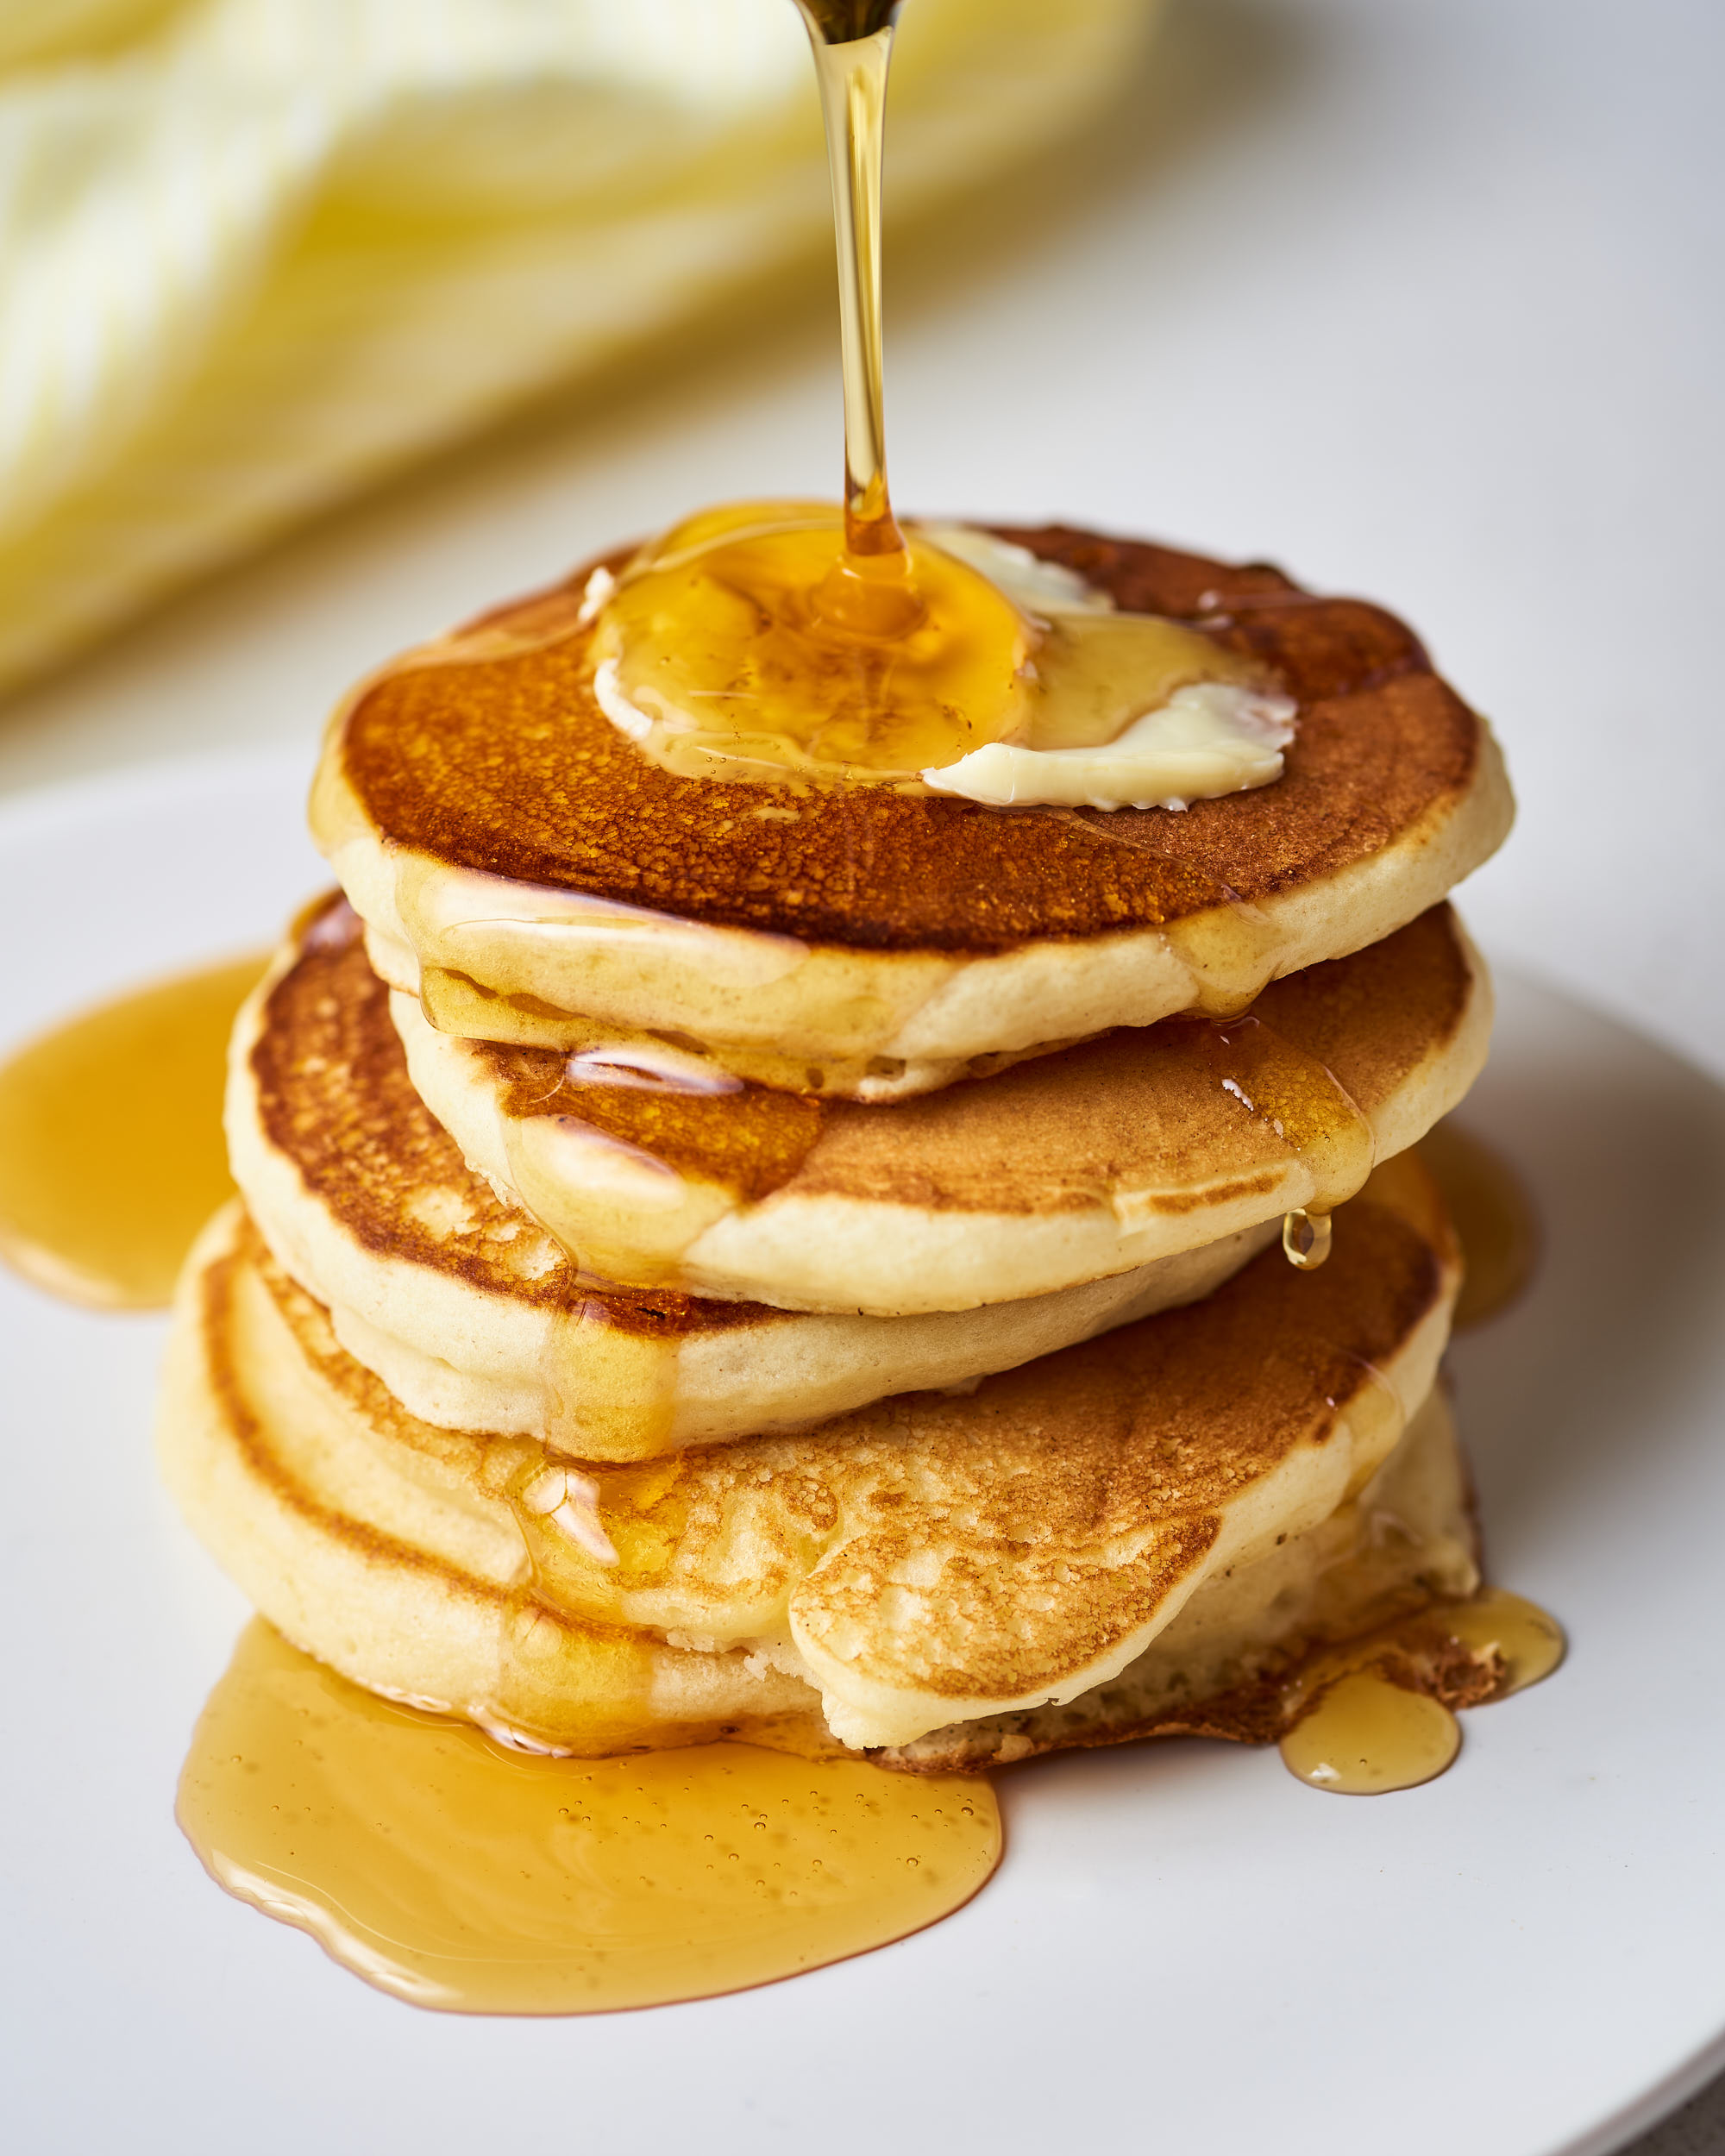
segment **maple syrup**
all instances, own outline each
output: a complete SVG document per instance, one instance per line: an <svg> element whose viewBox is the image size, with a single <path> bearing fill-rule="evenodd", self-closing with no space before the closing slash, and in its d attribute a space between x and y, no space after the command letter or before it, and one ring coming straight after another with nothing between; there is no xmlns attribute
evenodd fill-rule
<svg viewBox="0 0 1725 2156"><path fill-rule="evenodd" d="M1154 711L1177 751L1173 768L1202 774L1195 791L1223 791L1276 777L1293 705L1229 702L1233 688L1268 689L1264 669L1187 625L1154 617L1116 614L1079 584L1051 616L1018 604L971 555L1011 553L975 532L906 533L893 513L887 476L881 299L881 192L886 91L897 7L891 0L798 0L812 45L828 151L838 269L845 451L844 503L745 502L687 518L616 575L603 569L589 588L593 692L608 718L655 760L683 777L827 784L884 783L961 793L986 800L1089 799L1120 776L1072 765L1071 753L1113 744L1129 723ZM1007 746L1069 759L1057 783L1048 767L954 777L951 768L979 752ZM1170 716L1164 707L1191 691L1200 702Z"/></svg>
<svg viewBox="0 0 1725 2156"><path fill-rule="evenodd" d="M1460 1731L1456 1716L1439 1700L1402 1687L1371 1671L1360 1671L1339 1678L1281 1741L1281 1755L1291 1772L1313 1786L1339 1795L1381 1794L1419 1785L1444 1772L1459 1752Z"/></svg>
<svg viewBox="0 0 1725 2156"><path fill-rule="evenodd" d="M1439 1184L1465 1256L1465 1275L1452 1323L1458 1332L1485 1323L1509 1309L1525 1293L1537 1268L1540 1237L1536 1215L1526 1186L1500 1154L1464 1128L1446 1120L1420 1142L1420 1155Z"/></svg>
<svg viewBox="0 0 1725 2156"><path fill-rule="evenodd" d="M1493 1697L1502 1697L1543 1680L1560 1665L1567 1648L1563 1629L1549 1614L1527 1598L1502 1589L1484 1588L1468 1601L1448 1608L1441 1614L1444 1629L1475 1654L1496 1656L1502 1672Z"/></svg>
<svg viewBox="0 0 1725 2156"><path fill-rule="evenodd" d="M1249 1010L1237 1017L1196 1022L1190 1033L1201 1047L1215 1082L1255 1121L1269 1130L1309 1175L1314 1188L1305 1205L1285 1214L1281 1239L1284 1257L1299 1270L1315 1270L1327 1260L1332 1246L1332 1212L1360 1189L1375 1163L1376 1141L1369 1119L1328 1066Z"/></svg>
<svg viewBox="0 0 1725 2156"><path fill-rule="evenodd" d="M476 1727L367 1694L291 1647L260 1619L248 1626L200 1720L179 1787L178 1817L208 1871L232 1894L312 1934L336 1959L395 1996L446 2010L513 2014L598 2011L710 1996L798 1973L905 1936L963 1906L1000 1860L1000 1818L986 1781L889 1774L859 1759L810 1759L733 1743L575 1762L508 1748ZM937 536L901 530L889 502L884 442L880 265L881 135L896 0L797 0L813 40L832 173L844 372L844 503L749 503L688 520L590 593L596 686L612 720L685 775L906 786L985 747L1076 750L1113 742L1125 719L1195 685L1267 686L1260 670L1183 624L1086 606L1036 611ZM164 1301L197 1228L230 1189L220 1137L221 1055L235 1012L260 968L250 959L128 997L34 1044L0 1073L0 1252L35 1280L88 1301L139 1307ZM1339 1650L1299 1676L1299 1715L1281 1742L1289 1768L1314 1786L1349 1794L1408 1788L1441 1772L1457 1755L1459 1725L1444 1702L1383 1675L1381 1639ZM1313 1197L1283 1220L1283 1251L1302 1269L1324 1263L1332 1211L1371 1167L1370 1126L1333 1075L1248 1014L1210 1027L1219 1082L1311 1170ZM1470 1254L1463 1324L1507 1307L1532 1268L1532 1217L1501 1163L1455 1131L1427 1141ZM603 1694L627 1676L628 1645L557 1626L527 1582L511 1608L499 1679L500 1709L552 1680ZM1495 1670L1493 1697L1548 1675L1564 1653L1560 1628L1521 1597L1491 1590L1442 1614L1449 1636ZM663 1156L700 1089L582 1070L574 1058L566 1088L619 1144ZM601 1563L613 1561L586 1477L534 1447L509 1489L530 1559L553 1526ZM740 1122L726 1109L735 1180L771 1188L812 1144L822 1110L787 1091ZM1229 932L1255 933L1238 907Z"/></svg>
<svg viewBox="0 0 1725 2156"><path fill-rule="evenodd" d="M509 1182L520 1199L594 1277L646 1287L687 1288L682 1262L693 1242L737 1204L756 1205L787 1183L808 1160L831 1111L819 1097L742 1081L699 1056L639 1039L555 1060L539 1050L492 1044L482 1050L498 1088ZM1302 1271L1321 1267L1332 1249L1332 1213L1359 1190L1375 1165L1376 1141L1370 1119L1327 1065L1251 1012L1222 1020L1165 1020L1157 1033L1284 1149L1310 1186L1304 1205L1284 1216L1281 1244L1289 1263Z"/></svg>
<svg viewBox="0 0 1725 2156"><path fill-rule="evenodd" d="M492 1044L483 1050L499 1093L502 1141L511 1188L594 1278L671 1289L688 1287L682 1263L693 1243L737 1204L757 1205L796 1176L819 1138L831 1110L819 1097L741 1081L694 1056L637 1042L553 1061L544 1051ZM1201 1070L1239 1110L1269 1131L1310 1183L1306 1204L1284 1217L1281 1244L1289 1262L1301 1270L1316 1270L1331 1252L1333 1211L1358 1192L1375 1164L1376 1140L1369 1119L1327 1064L1251 1012L1227 1020L1165 1021L1160 1031L1177 1051L1195 1050Z"/></svg>
<svg viewBox="0 0 1725 2156"><path fill-rule="evenodd" d="M1333 1223L1329 1213L1299 1207L1284 1215L1281 1238L1283 1251L1289 1263L1300 1270L1315 1270L1327 1261L1333 1244Z"/></svg>
<svg viewBox="0 0 1725 2156"><path fill-rule="evenodd" d="M812 40L831 177L839 286L845 464L844 548L813 588L814 609L831 626L863 638L900 637L923 623L929 603L892 511L887 479L884 425L881 251L885 102L899 0L797 0Z"/></svg>
<svg viewBox="0 0 1725 2156"><path fill-rule="evenodd" d="M1001 737L1017 719L1020 673L1030 661L1034 630L1012 602L979 572L925 542L902 548L918 595L916 620L888 636L864 636L820 612L819 598L834 574L849 573L845 518L837 509L819 504L742 503L693 517L674 528L626 570L599 614L593 648L595 692L608 715L648 753L685 777L917 782L919 774Z"/></svg>
<svg viewBox="0 0 1725 2156"><path fill-rule="evenodd" d="M1465 1678L1449 1695L1470 1705L1502 1699L1548 1677L1563 1660L1566 1642L1560 1625L1537 1604L1507 1590L1484 1586L1466 1601L1444 1605L1320 1653L1296 1672L1289 1685L1289 1708L1295 1718L1279 1744L1282 1758L1290 1771L1313 1786L1339 1794L1378 1794L1420 1785L1446 1771L1459 1752L1461 1727L1451 1706L1414 1682L1398 1683L1395 1672L1433 1668L1446 1647L1465 1664Z"/></svg>
<svg viewBox="0 0 1725 2156"><path fill-rule="evenodd" d="M221 1121L226 1044L238 1007L262 973L264 958L250 956L135 991L78 1016L17 1051L0 1069L0 1256L35 1284L77 1301L111 1308L153 1308L168 1304L181 1263L203 1223L232 1193Z"/></svg>
<svg viewBox="0 0 1725 2156"><path fill-rule="evenodd" d="M509 1751L471 1726L377 1698L300 1653L254 1619L200 1717L179 1787L178 1820L208 1871L231 1894L311 1934L333 1958L376 1987L421 2006L470 2013L561 2015L632 2008L712 1996L788 1977L892 1942L951 1914L984 1885L1001 1854L1000 1816L989 1783L972 1777L895 1775L858 1759L806 1759L735 1743L585 1761Z"/></svg>

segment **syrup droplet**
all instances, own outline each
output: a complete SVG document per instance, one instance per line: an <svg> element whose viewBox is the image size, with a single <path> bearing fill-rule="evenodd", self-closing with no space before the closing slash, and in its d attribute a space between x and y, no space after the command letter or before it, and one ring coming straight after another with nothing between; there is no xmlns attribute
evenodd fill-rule
<svg viewBox="0 0 1725 2156"><path fill-rule="evenodd" d="M1418 1785L1444 1771L1455 1757L1460 1739L1456 1717L1438 1691L1461 1706L1490 1703L1540 1681L1559 1667L1566 1649L1563 1629L1549 1614L1526 1598L1503 1589L1484 1586L1465 1601L1436 1604L1412 1617L1324 1650L1293 1675L1288 1699L1296 1719L1281 1741L1282 1757L1291 1772L1316 1787L1344 1794L1367 1794ZM1398 1670L1408 1681L1397 1683L1389 1672Z"/></svg>
<svg viewBox="0 0 1725 2156"><path fill-rule="evenodd" d="M73 1300L110 1308L150 1308L168 1304L181 1263L204 1220L232 1194L221 1119L226 1045L236 1011L262 972L265 960L254 956L133 992L76 1018L20 1050L0 1070L0 1256L35 1284Z"/></svg>
<svg viewBox="0 0 1725 2156"><path fill-rule="evenodd" d="M1502 1663L1503 1677L1495 1697L1502 1697L1543 1680L1559 1667L1566 1653L1566 1636L1556 1620L1537 1604L1509 1590L1486 1587L1470 1601L1443 1610L1443 1627L1476 1655L1495 1652Z"/></svg>
<svg viewBox="0 0 1725 2156"><path fill-rule="evenodd" d="M906 1936L960 1908L988 1878L1001 1852L1000 1815L988 1783L971 1777L899 1776L857 1759L806 1759L734 1744L586 1761L512 1752L468 1725L375 1698L301 1654L254 1620L201 1715L179 1787L178 1819L207 1869L229 1892L314 1937L333 1958L376 1987L419 2005L469 2013L570 2014L638 2007L729 1992L815 1968Z"/></svg>
<svg viewBox="0 0 1725 2156"><path fill-rule="evenodd" d="M1314 1270L1322 1266L1329 1257L1333 1242L1333 1222L1328 1213L1315 1213L1306 1209L1295 1209L1284 1216L1281 1242L1285 1257L1297 1269Z"/></svg>
<svg viewBox="0 0 1725 2156"><path fill-rule="evenodd" d="M1540 1234L1532 1199L1519 1176L1500 1154L1464 1128L1446 1120L1432 1130L1419 1144L1420 1156L1438 1182L1463 1250L1465 1273L1452 1324L1458 1332L1485 1323L1509 1309L1527 1288L1537 1269Z"/></svg>
<svg viewBox="0 0 1725 2156"><path fill-rule="evenodd" d="M1416 1786L1440 1776L1454 1760L1460 1745L1460 1728L1455 1715L1439 1701L1397 1685L1370 1671L1344 1676L1320 1695L1315 1704L1280 1741L1281 1757L1291 1773L1314 1787L1336 1794L1377 1794Z"/></svg>
<svg viewBox="0 0 1725 2156"><path fill-rule="evenodd" d="M1319 1056L1297 1045L1252 1011L1230 1018L1197 1022L1189 1036L1201 1050L1221 1089L1300 1164L1309 1194L1306 1206L1287 1211L1281 1241L1285 1257L1299 1270L1315 1270L1326 1262L1332 1246L1332 1211L1359 1191L1375 1164L1377 1143L1371 1122L1336 1075Z"/></svg>

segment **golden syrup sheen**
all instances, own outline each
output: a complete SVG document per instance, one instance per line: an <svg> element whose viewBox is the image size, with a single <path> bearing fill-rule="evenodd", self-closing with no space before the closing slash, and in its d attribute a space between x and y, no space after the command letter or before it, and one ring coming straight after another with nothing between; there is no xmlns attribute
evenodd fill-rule
<svg viewBox="0 0 1725 2156"><path fill-rule="evenodd" d="M1455 1715L1440 1701L1402 1687L1371 1671L1359 1671L1337 1680L1281 1741L1281 1756L1291 1772L1314 1787L1336 1794L1371 1795L1413 1787L1434 1778L1452 1764L1460 1746L1460 1729Z"/></svg>
<svg viewBox="0 0 1725 2156"><path fill-rule="evenodd" d="M1443 1614L1444 1628L1475 1655L1495 1655L1502 1666L1496 1697L1502 1697L1543 1680L1559 1666L1566 1651L1565 1636L1557 1620L1532 1601L1502 1589L1484 1588L1469 1601L1447 1609Z"/></svg>
<svg viewBox="0 0 1725 2156"><path fill-rule="evenodd" d="M1458 1331L1488 1322L1512 1307L1527 1289L1538 1265L1540 1239L1537 1219L1530 1196L1517 1174L1498 1153L1465 1129L1446 1120L1420 1142L1419 1154L1440 1186L1462 1247L1465 1263L1465 1279L1452 1324Z"/></svg>
<svg viewBox="0 0 1725 2156"><path fill-rule="evenodd" d="M744 1082L662 1044L623 1044L558 1059L543 1050L493 1044L483 1051L504 1112L500 1124L510 1182L524 1204L595 1277L674 1289L688 1285L681 1264L691 1245L735 1206L759 1204L797 1175L819 1140L831 1111L819 1097ZM1296 1269L1315 1270L1330 1255L1332 1212L1358 1193L1375 1164L1376 1141L1369 1119L1325 1062L1251 1012L1224 1020L1167 1020L1155 1032L1190 1069L1194 1083L1220 1094L1225 1119L1245 1115L1267 1131L1296 1166L1308 1190L1304 1205L1283 1220L1283 1250ZM593 1170L582 1174L572 1146L593 1145ZM865 1112L890 1118L895 1110L886 1105Z"/></svg>
<svg viewBox="0 0 1725 2156"><path fill-rule="evenodd" d="M899 636L917 624L926 604L890 505L885 449L881 313L881 191L886 97L897 0L798 0L811 38L828 154L839 287L845 455L844 548L816 587L819 610L833 624L866 636Z"/></svg>
<svg viewBox="0 0 1725 2156"><path fill-rule="evenodd" d="M1446 1770L1459 1751L1460 1726L1449 1704L1417 1686L1422 1667L1428 1683L1449 1683L1449 1696L1471 1706L1503 1698L1550 1676L1565 1658L1565 1638L1557 1620L1528 1599L1503 1589L1484 1586L1466 1601L1444 1605L1325 1651L1296 1672L1290 1686L1290 1704L1297 1718L1279 1743L1283 1759L1291 1772L1311 1785L1339 1794L1376 1794L1419 1785ZM1460 1651L1465 1674L1438 1672L1445 1648Z"/></svg>
<svg viewBox="0 0 1725 2156"><path fill-rule="evenodd" d="M1329 1257L1333 1242L1333 1222L1329 1213L1298 1207L1283 1217L1281 1241L1284 1256L1297 1270L1314 1270L1322 1266Z"/></svg>
<svg viewBox="0 0 1725 2156"><path fill-rule="evenodd" d="M168 1304L183 1257L205 1220L232 1193L221 1123L226 1044L237 1009L262 972L266 959L252 956L134 992L78 1017L21 1050L0 1070L0 1256L38 1285L72 1300L104 1307L148 1308Z"/></svg>
<svg viewBox="0 0 1725 2156"><path fill-rule="evenodd" d="M625 572L600 615L593 652L601 702L650 755L682 776L915 782L923 768L946 764L1006 735L1020 716L1021 673L1029 662L1036 633L1028 619L980 572L935 547L914 542L904 558L913 569L919 605L916 623L889 636L862 636L825 617L818 605L824 585L846 559L842 512L825 504L743 503L706 512L676 527Z"/></svg>
<svg viewBox="0 0 1725 2156"><path fill-rule="evenodd" d="M687 519L635 557L599 599L590 653L594 693L608 718L653 760L684 778L807 785L886 784L919 792L963 758L995 745L1044 753L1106 749L1135 720L1205 683L1261 691L1270 686L1262 668L1185 624L1157 616L1113 613L1070 594L1020 603L978 567L913 528L905 546L919 595L918 619L891 636L862 636L821 612L821 590L846 556L844 517L831 504L763 501L731 504ZM1046 765L1031 772L1027 800L1056 799Z"/></svg>
<svg viewBox="0 0 1725 2156"><path fill-rule="evenodd" d="M421 2006L470 2013L569 2014L640 2007L725 1993L799 1973L905 1937L958 1908L986 1883L1001 1852L1000 1817L989 1784L970 1777L897 1776L858 1760L808 1760L737 1744L581 1762L511 1752L472 1727L375 1698L299 1653L254 1620L199 1720L179 1789L178 1819L207 1869L229 1892L310 1934L333 1958L375 1986Z"/></svg>
<svg viewBox="0 0 1725 2156"><path fill-rule="evenodd" d="M1361 1188L1375 1163L1376 1143L1370 1121L1327 1064L1248 1011L1237 1018L1197 1022L1191 1035L1202 1047L1214 1082L1254 1119L1269 1129L1308 1171L1315 1188L1306 1205L1285 1215L1281 1239L1284 1256L1299 1270L1315 1270L1327 1260L1332 1246L1331 1213Z"/></svg>
<svg viewBox="0 0 1725 2156"><path fill-rule="evenodd" d="M997 744L1043 751L1101 748L1180 690L1211 681L1263 686L1263 670L1183 624L1113 613L1080 597L1076 611L1043 620L957 552L900 528L889 499L885 447L881 304L881 194L885 101L896 6L880 0L799 0L812 46L828 149L838 272L844 409L845 488L844 504L746 502L690 517L590 592L593 693L608 717L655 761L684 778L770 782L894 784L922 790L923 778Z"/></svg>
<svg viewBox="0 0 1725 2156"><path fill-rule="evenodd" d="M819 1141L831 1111L819 1097L745 1082L662 1044L624 1044L559 1059L541 1050L492 1044L482 1052L503 1109L499 1125L510 1183L520 1199L593 1276L641 1287L687 1288L683 1261L695 1242L736 1206L760 1204L796 1176ZM1154 1033L1190 1070L1194 1085L1214 1087L1226 1122L1242 1114L1265 1129L1296 1166L1307 1193L1304 1206L1284 1219L1282 1244L1290 1264L1307 1271L1323 1264L1331 1249L1331 1213L1358 1192L1376 1163L1371 1122L1326 1062L1250 1012L1228 1020L1166 1020ZM591 1148L592 1170L583 1173L576 1144ZM863 1112L890 1119L894 1107L882 1105Z"/></svg>

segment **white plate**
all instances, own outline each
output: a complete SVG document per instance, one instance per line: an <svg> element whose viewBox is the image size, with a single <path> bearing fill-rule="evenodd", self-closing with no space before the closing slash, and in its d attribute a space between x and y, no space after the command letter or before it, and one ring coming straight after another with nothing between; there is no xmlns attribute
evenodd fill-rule
<svg viewBox="0 0 1725 2156"><path fill-rule="evenodd" d="M1459 1766L1422 1790L1365 1802L1307 1791L1268 1753L1186 1742L1064 1759L1003 1777L1009 1852L996 1882L955 1919L881 1952L764 1990L649 2013L536 2023L432 2017L381 1997L207 1882L170 1814L184 1741L244 1613L157 1489L147 1438L160 1321L90 1317L0 1279L6 1469L0 1491L0 1651L5 1656L3 2114L20 2150L473 2151L502 2137L524 2147L844 2153L896 2146L1040 2151L1114 2145L1239 2156L1390 2149L1398 2156L1531 2156L1609 2149L1690 2091L1725 2057L1725 1869L1719 1862L1725 1626L1716 1583L1725 1501L1725 1094L1661 1050L1545 989L1504 983L1499 1047L1469 1114L1532 1178L1550 1235L1546 1266L1527 1304L1453 1358L1497 1578L1547 1604L1571 1628L1572 1659L1543 1688L1468 1716ZM135 978L261 942L320 877L299 829L302 768L252 759L123 776L22 801L0 814L4 1008L19 1032Z"/></svg>

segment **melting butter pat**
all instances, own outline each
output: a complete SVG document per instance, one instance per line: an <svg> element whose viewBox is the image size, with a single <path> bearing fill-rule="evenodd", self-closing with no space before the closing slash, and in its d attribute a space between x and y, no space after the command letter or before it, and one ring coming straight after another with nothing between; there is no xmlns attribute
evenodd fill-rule
<svg viewBox="0 0 1725 2156"><path fill-rule="evenodd" d="M601 568L588 583L581 618L593 625L591 688L601 711L652 761L683 778L767 784L882 786L962 795L980 804L1184 809L1191 801L1269 784L1279 778L1296 710L1257 661L1182 620L1117 610L1111 597L1070 568L991 533L954 523L908 526L908 564L922 611L913 625L888 638L837 626L820 611L819 596L844 556L844 517L833 504L737 503L687 519L614 575Z"/></svg>
<svg viewBox="0 0 1725 2156"><path fill-rule="evenodd" d="M996 806L1035 805L1184 810L1191 801L1262 787L1282 776L1284 750L1293 736L1296 705L1292 699L1237 682L1206 681L1179 687L1164 704L1135 719L1111 741L1100 745L1042 749L995 741L944 767L925 768L919 776L931 789Z"/></svg>

